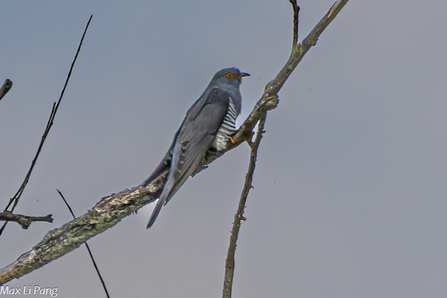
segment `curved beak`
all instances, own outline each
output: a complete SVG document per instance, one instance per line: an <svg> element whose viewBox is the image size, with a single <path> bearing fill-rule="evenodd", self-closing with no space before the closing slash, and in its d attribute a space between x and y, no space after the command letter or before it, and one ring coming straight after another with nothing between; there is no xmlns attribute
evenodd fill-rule
<svg viewBox="0 0 447 298"><path fill-rule="evenodd" d="M251 76L250 75L250 74L243 72L242 71L239 75L239 77Z"/></svg>

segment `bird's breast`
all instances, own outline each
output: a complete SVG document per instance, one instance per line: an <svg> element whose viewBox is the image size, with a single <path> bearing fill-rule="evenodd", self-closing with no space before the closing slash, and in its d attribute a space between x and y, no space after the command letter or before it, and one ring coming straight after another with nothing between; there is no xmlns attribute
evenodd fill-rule
<svg viewBox="0 0 447 298"><path fill-rule="evenodd" d="M228 106L227 112L220 127L217 132L212 145L217 151L221 151L225 149L229 138L235 131L235 127L236 119L238 115L235 105L232 99L230 98Z"/></svg>

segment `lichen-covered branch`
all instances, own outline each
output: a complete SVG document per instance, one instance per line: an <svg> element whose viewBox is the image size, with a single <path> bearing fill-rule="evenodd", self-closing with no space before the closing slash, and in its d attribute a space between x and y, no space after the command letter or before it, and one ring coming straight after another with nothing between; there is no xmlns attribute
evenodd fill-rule
<svg viewBox="0 0 447 298"><path fill-rule="evenodd" d="M136 211L146 204L154 200L159 194L160 186L157 186L159 180L154 180L154 182L145 187L141 186L135 188L131 190L125 190L104 198L90 211L84 215L75 219L59 228L53 230L47 233L43 240L35 246L28 252L22 255L13 263L4 268L0 272L0 284L4 284L12 279L22 276L60 257L76 248L90 238L117 224L122 218Z"/></svg>

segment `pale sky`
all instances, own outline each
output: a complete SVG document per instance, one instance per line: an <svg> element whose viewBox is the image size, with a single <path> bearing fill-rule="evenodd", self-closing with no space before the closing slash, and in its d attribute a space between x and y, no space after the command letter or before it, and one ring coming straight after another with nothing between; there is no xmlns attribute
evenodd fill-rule
<svg viewBox="0 0 447 298"><path fill-rule="evenodd" d="M268 114L265 136L260 147L256 171L237 248L233 297L237 297L445 298L447 294L447 215L447 118L446 1L357 1L350 1L301 62L280 93L280 106ZM94 16L51 133L16 212L29 215L53 215L54 223L34 223L27 231L11 222L0 239L0 268L9 264L40 241L46 233L72 219L55 189L61 190L78 216L87 212L104 196L138 185L150 174L164 155L189 106L199 97L217 70L234 66L250 74L241 85L243 104L240 125L262 94L265 84L277 74L290 54L293 12L288 0L166 1L23 1L1 1L0 6L1 43L0 82L10 78L15 85L0 102L0 189L4 207L18 189L34 155L54 101L58 98L89 15ZM145 228L154 205L147 206L89 242L112 297L220 297L230 231L248 165L249 147L243 144L213 163L207 170L188 180L161 212L152 230ZM84 247L80 248L8 285L12 287L37 286L58 288L58 297L106 297ZM302 0L300 18L300 38L304 38L335 1Z"/></svg>

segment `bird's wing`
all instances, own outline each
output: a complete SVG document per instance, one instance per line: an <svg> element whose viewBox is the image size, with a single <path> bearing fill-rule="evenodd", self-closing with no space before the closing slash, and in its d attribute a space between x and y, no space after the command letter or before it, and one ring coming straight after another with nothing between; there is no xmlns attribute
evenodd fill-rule
<svg viewBox="0 0 447 298"><path fill-rule="evenodd" d="M205 100L200 103L200 99L196 104L200 104L200 109L195 113L188 113L178 135L177 140L178 148L174 148L175 156L171 165L172 179L174 183L168 198L172 196L175 191L190 175L194 173L199 166L206 152L209 148L223 121L228 109L230 98L229 94L222 90L214 87L207 95Z"/></svg>
<svg viewBox="0 0 447 298"><path fill-rule="evenodd" d="M224 91L218 88L213 88L209 92L205 92L203 96L189 109L185 119L178 133L173 150L170 170L162 193L152 214L148 227L152 225L161 209L170 199L190 175L194 173L200 165L202 159L209 148L226 115L230 99L230 95Z"/></svg>
<svg viewBox="0 0 447 298"><path fill-rule="evenodd" d="M174 148L180 129L175 133L172 143L169 148L167 152L159 164L149 177L143 182L143 185L146 186L148 185L156 179L165 171L169 169L171 165L173 152ZM165 183L167 178L167 176L164 182L163 180L163 183Z"/></svg>

